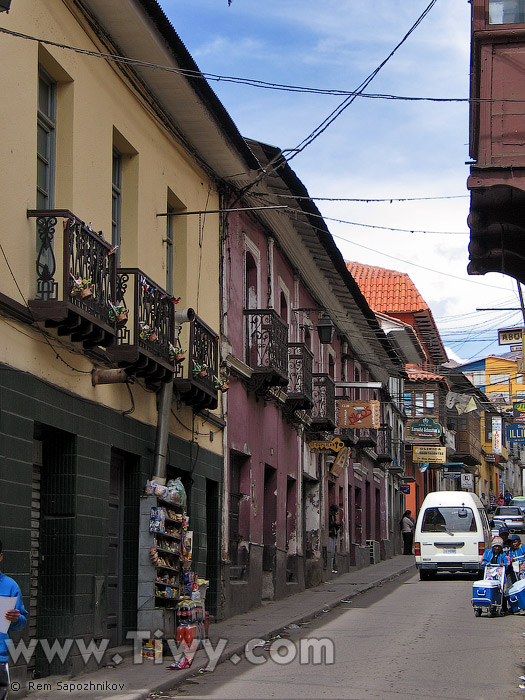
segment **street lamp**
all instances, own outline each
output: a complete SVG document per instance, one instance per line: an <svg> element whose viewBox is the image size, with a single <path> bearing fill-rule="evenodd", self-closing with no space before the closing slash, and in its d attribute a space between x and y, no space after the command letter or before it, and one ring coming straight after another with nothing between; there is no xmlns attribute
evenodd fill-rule
<svg viewBox="0 0 525 700"><path fill-rule="evenodd" d="M334 333L334 326L330 318L325 316L322 313L318 321L317 328L320 344L330 344L332 341Z"/></svg>

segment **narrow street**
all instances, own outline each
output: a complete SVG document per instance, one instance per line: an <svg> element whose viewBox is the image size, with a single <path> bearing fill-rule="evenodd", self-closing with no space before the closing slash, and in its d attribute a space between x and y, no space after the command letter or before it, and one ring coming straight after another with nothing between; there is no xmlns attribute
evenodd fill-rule
<svg viewBox="0 0 525 700"><path fill-rule="evenodd" d="M312 698L390 700L413 698L440 698L448 700L487 700L525 697L524 691L517 689L522 671L524 618L516 614L499 618L475 617L470 603L472 579L446 575L434 581L420 582L417 574L410 572L344 604L313 622L286 632L290 642L282 642L281 655L291 656L305 638L332 640L335 651L335 664L299 664L298 655L292 663L276 663L262 647L253 653L267 661L256 665L244 659L235 666L230 660L222 664L213 672L192 678L171 693L165 693L162 697L250 699L291 698Z"/></svg>

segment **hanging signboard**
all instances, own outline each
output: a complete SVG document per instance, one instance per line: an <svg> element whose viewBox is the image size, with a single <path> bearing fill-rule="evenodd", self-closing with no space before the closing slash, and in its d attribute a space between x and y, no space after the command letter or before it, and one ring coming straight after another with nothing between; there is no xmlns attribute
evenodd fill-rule
<svg viewBox="0 0 525 700"><path fill-rule="evenodd" d="M400 488L400 492L406 495L409 495L410 493L410 484L405 484L407 485L400 485L399 490Z"/></svg>
<svg viewBox="0 0 525 700"><path fill-rule="evenodd" d="M368 401L359 401L339 400L337 403L337 426L341 428L372 428L376 429L380 427L380 401L376 400Z"/></svg>
<svg viewBox="0 0 525 700"><path fill-rule="evenodd" d="M525 425L515 424L517 425L506 426L506 435L507 441L511 442L515 442L525 444Z"/></svg>
<svg viewBox="0 0 525 700"><path fill-rule="evenodd" d="M430 418L422 418L409 424L409 433L411 437L428 439L433 438L438 438L442 435L443 429L441 425Z"/></svg>
<svg viewBox="0 0 525 700"><path fill-rule="evenodd" d="M512 345L516 343L521 343L522 339L522 328L516 328L512 329L498 329L498 341L499 345Z"/></svg>
<svg viewBox="0 0 525 700"><path fill-rule="evenodd" d="M312 441L308 443L310 452L315 453L322 453L330 451L337 452L343 449L344 445L343 441L338 438L334 438L334 440L330 441Z"/></svg>
<svg viewBox="0 0 525 700"><path fill-rule="evenodd" d="M338 454L330 469L330 473L336 477L338 477L342 474L348 463L350 455L350 450L348 447L344 447Z"/></svg>
<svg viewBox="0 0 525 700"><path fill-rule="evenodd" d="M525 423L525 402L522 401L518 402L513 402L513 423Z"/></svg>
<svg viewBox="0 0 525 700"><path fill-rule="evenodd" d="M413 461L420 463L433 463L444 464L446 461L446 447L431 446L425 445L413 445Z"/></svg>
<svg viewBox="0 0 525 700"><path fill-rule="evenodd" d="M492 452L495 454L502 454L502 420L501 416L492 416Z"/></svg>

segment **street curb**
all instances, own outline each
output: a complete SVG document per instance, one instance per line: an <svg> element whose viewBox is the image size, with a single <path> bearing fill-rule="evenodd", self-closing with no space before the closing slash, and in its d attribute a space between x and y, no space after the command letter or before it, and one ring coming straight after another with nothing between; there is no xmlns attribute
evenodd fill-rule
<svg viewBox="0 0 525 700"><path fill-rule="evenodd" d="M325 610L330 611L336 608L345 600L349 600L396 578L415 568L415 562L395 572L367 584L363 584L338 600L325 604L306 614L293 619L269 632L265 632L262 636L266 639L273 638L292 624L299 624L313 620L322 615ZM188 679L199 675L200 671L198 660L201 650L196 653L192 667L181 672L168 681L164 681L144 692L130 693L126 695L126 700L146 700L151 693L173 689L181 685ZM222 654L217 663L217 667L236 655L240 657L244 656L246 641Z"/></svg>

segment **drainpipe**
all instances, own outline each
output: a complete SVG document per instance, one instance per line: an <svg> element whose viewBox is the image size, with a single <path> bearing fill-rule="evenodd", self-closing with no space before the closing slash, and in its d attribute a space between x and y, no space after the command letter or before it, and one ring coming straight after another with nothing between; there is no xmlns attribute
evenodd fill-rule
<svg viewBox="0 0 525 700"><path fill-rule="evenodd" d="M166 482L166 465L169 431L170 415L173 396L173 379L162 384L158 392L158 414L155 447L153 462L153 472L152 479L164 486ZM176 337L178 338L182 323L192 322L195 318L196 314L192 307L175 313L175 317Z"/></svg>

